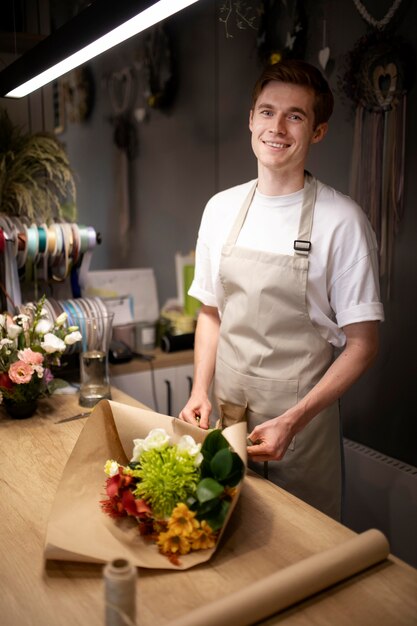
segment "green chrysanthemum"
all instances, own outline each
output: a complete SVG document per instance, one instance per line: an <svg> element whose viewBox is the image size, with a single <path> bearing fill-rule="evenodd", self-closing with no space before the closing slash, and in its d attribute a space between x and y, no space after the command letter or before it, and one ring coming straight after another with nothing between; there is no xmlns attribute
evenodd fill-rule
<svg viewBox="0 0 417 626"><path fill-rule="evenodd" d="M198 483L201 477L199 468L195 466L194 458L188 455L179 455L175 446L159 450L153 449L143 452L140 458L140 467L133 471L133 475L139 479L134 495L147 501L151 507L156 518L163 519L169 517L172 511L178 502L185 502L188 497L195 492Z"/></svg>

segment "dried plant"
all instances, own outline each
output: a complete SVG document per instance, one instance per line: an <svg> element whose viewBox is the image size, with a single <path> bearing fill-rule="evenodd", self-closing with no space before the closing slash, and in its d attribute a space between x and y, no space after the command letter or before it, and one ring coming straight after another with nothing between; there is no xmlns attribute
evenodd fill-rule
<svg viewBox="0 0 417 626"><path fill-rule="evenodd" d="M30 134L23 132L21 128L12 123L6 110L1 110L0 115L0 213L40 221L63 218L69 221L76 221L76 190L74 178L64 146L51 134L45 133Z"/></svg>
<svg viewBox="0 0 417 626"><path fill-rule="evenodd" d="M233 11L235 12L236 22L237 29L243 30L250 28L255 30L257 29L256 20L258 16L258 11L251 6L248 6L244 0L237 0L233 3L232 0L225 0L220 7L220 14L219 21L224 24L225 30L226 38L234 38L228 27Z"/></svg>

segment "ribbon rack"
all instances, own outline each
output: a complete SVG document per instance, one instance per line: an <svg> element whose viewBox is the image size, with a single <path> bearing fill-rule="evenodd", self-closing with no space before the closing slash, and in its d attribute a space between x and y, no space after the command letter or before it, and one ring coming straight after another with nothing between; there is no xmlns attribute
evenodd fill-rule
<svg viewBox="0 0 417 626"><path fill-rule="evenodd" d="M70 283L73 298L80 297L82 284L87 273L95 246L101 242L101 237L92 226L87 226L61 221L29 225L18 217L0 214L0 289L1 311L8 311L14 315L22 302L22 292L35 288L35 298L37 298L37 287L41 281L49 290L54 283Z"/></svg>

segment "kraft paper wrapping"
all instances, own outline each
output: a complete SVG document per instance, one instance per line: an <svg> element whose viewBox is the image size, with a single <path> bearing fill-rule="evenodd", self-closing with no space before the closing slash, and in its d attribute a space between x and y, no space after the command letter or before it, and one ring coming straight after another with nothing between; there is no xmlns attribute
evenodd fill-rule
<svg viewBox="0 0 417 626"><path fill-rule="evenodd" d="M186 569L209 560L216 549L196 551L180 557L180 566L172 565L168 558L159 553L157 547L140 536L136 525L130 518L112 519L102 511L99 502L106 497L104 465L107 459L113 459L124 465L132 458L134 438L145 438L152 428L164 428L175 442L184 434L189 434L198 442L202 442L208 432L174 418L116 402L103 400L97 405L87 420L65 467L52 507L47 528L44 555L48 559L103 563L118 558L125 558L138 567L172 569ZM246 423L240 423L224 430L223 434L246 465ZM225 528L235 506L242 486L243 479L238 488L221 533Z"/></svg>
<svg viewBox="0 0 417 626"><path fill-rule="evenodd" d="M342 544L302 560L217 601L194 610L174 621L170 622L170 626L250 626L311 596L387 558L389 551L389 545L384 535L378 530L372 529L358 535Z"/></svg>

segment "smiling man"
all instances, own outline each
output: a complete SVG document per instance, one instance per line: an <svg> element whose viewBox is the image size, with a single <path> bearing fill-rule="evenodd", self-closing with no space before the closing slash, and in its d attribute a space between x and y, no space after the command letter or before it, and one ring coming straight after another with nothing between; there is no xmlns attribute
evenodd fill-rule
<svg viewBox="0 0 417 626"><path fill-rule="evenodd" d="M218 193L208 202L203 215L197 243L195 276L189 292L202 303L197 323L195 342L194 382L190 398L180 415L181 419L208 429L212 410L209 391L214 377L213 394L222 426L227 426L237 420L247 420L251 444L247 449L252 468L261 473L266 469L269 479L336 519L340 519L342 450L338 400L372 363L378 351L378 326L384 315L379 293L377 251L375 236L362 209L349 198L318 181L304 169L309 149L325 137L333 107L333 97L327 82L316 68L302 61L289 60L266 67L255 86L249 120L252 148L258 160L258 179Z"/></svg>

